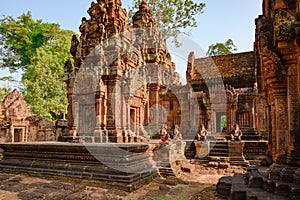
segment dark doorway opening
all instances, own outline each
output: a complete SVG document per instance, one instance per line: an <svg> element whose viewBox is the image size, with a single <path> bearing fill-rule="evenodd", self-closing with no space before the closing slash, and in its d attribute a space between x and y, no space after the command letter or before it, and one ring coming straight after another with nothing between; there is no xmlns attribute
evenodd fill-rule
<svg viewBox="0 0 300 200"><path fill-rule="evenodd" d="M22 142L22 129L14 129L14 142Z"/></svg>
<svg viewBox="0 0 300 200"><path fill-rule="evenodd" d="M218 133L222 132L223 128L226 128L227 124L226 123L226 113L224 112L217 112L216 115L216 132Z"/></svg>

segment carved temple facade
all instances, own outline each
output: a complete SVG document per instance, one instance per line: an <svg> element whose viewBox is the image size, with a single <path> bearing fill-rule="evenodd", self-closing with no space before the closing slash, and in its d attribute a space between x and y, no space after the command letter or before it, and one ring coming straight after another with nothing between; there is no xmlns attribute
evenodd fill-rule
<svg viewBox="0 0 300 200"><path fill-rule="evenodd" d="M54 125L51 121L44 117L30 114L30 108L25 101L20 93L15 89L6 96L3 101L0 101L0 142L13 142L11 143L20 142L45 141L55 141L56 139L53 131Z"/></svg>
<svg viewBox="0 0 300 200"><path fill-rule="evenodd" d="M147 132L157 132L167 116L166 111L159 105L162 93L168 94L168 88L163 86L179 85L179 75L175 71L175 66L172 62L159 28L155 24L155 20L144 0L133 17L132 24L129 24L127 14L120 1L105 1L92 2L88 12L90 19L82 18L80 29L81 35L79 40L74 36L72 40L71 53L74 59L74 66L70 61L66 63L64 80L67 86L69 104L67 117L69 130L64 136L74 138L78 136L87 140L95 137L97 141L127 142L130 137L149 136ZM171 105L176 107L176 101ZM144 131L147 124L148 131Z"/></svg>
<svg viewBox="0 0 300 200"><path fill-rule="evenodd" d="M209 130L212 135L218 135L222 132L225 134L229 132L234 124L239 123L245 132L250 132L257 136L261 132L267 132L268 118L261 109L255 110L255 104L264 108L264 102L258 95L255 85L255 57L253 52L196 59L193 53L189 55L186 74L187 84L182 85L161 33L146 2L142 1L138 11L134 15L130 25L126 11L118 0L101 0L96 3L92 2L88 12L90 19L83 17L79 28L81 35L79 39L73 35L71 52L74 62L68 61L65 66L64 80L66 84L69 107L67 116L68 130L62 134L65 140L79 138L91 142L128 142L140 138L147 138L157 135L162 125L166 123L171 134L176 123L180 126L180 130L185 139L193 139L202 123ZM258 120L261 115L264 121Z"/></svg>
<svg viewBox="0 0 300 200"><path fill-rule="evenodd" d="M204 124L214 134L218 134L222 132L227 133L231 130L234 124L238 124L247 133L252 131L256 134L267 132L267 118L259 107L263 107L262 102L256 91L256 83L254 59L254 52L249 52L239 53L228 55L216 56L196 59L193 52L189 55L186 75L186 79L197 95L200 91L207 98L201 100L205 102L206 108L201 107L202 111L206 110L200 118L200 123Z"/></svg>
<svg viewBox="0 0 300 200"><path fill-rule="evenodd" d="M300 92L299 88L300 84L300 62L299 58L300 32L300 0L289 1L285 0L263 0L263 14L256 19L256 37L254 49L255 49L255 64L257 73L258 93L261 99L267 103L267 112L269 120L268 126L269 128L269 150L275 163L271 168L271 171L279 172L278 177L288 176L289 180L300 183L300 173L298 169L299 165L300 145L299 114Z"/></svg>

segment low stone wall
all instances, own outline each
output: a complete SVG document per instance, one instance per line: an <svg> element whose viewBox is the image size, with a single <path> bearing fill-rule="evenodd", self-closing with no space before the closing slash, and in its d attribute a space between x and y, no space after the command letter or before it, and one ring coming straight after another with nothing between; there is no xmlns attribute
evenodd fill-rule
<svg viewBox="0 0 300 200"><path fill-rule="evenodd" d="M151 182L153 177L157 175L157 170L149 153L147 152L150 148L148 144L93 144L63 143L55 142L53 143L12 143L0 144L0 148L3 149L3 157L0 161L0 171L12 173L27 173L31 175L58 177L64 177L74 179L82 179L90 181L103 187L111 187L121 189L127 191L131 191L137 189L147 183Z"/></svg>

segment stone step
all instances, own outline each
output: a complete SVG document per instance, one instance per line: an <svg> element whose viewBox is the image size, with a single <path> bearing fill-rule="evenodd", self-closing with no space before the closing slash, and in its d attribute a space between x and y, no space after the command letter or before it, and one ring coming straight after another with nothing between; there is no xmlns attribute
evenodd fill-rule
<svg viewBox="0 0 300 200"><path fill-rule="evenodd" d="M226 141L226 137L224 136L220 136L222 135L218 136L207 136L207 140L212 141Z"/></svg>
<svg viewBox="0 0 300 200"><path fill-rule="evenodd" d="M228 154L224 153L221 153L211 152L210 151L209 156L222 157L228 157Z"/></svg>
<svg viewBox="0 0 300 200"><path fill-rule="evenodd" d="M246 195L246 199L249 200L288 200L289 198L281 196L276 195L265 191L259 188L254 188L256 189L252 189L248 191L247 191Z"/></svg>
<svg viewBox="0 0 300 200"><path fill-rule="evenodd" d="M222 145L228 145L228 142L226 141L211 141L210 144L214 144L215 146L215 144Z"/></svg>
<svg viewBox="0 0 300 200"><path fill-rule="evenodd" d="M196 149L194 142L191 142L189 146L187 146L187 148L185 150L185 156L187 159L191 159L195 157Z"/></svg>
<svg viewBox="0 0 300 200"><path fill-rule="evenodd" d="M248 173L245 175L235 175L232 177L222 177L219 181L217 185L217 193L224 197L231 197L228 199L234 200L238 200L242 199L249 200L282 200L291 199L293 200L300 199L300 186L290 183L285 183L281 181L275 180L270 180L266 179L266 173L265 169L261 168L262 169L248 169Z"/></svg>
<svg viewBox="0 0 300 200"><path fill-rule="evenodd" d="M213 145L215 146L210 145L210 150L213 149L219 149L228 150L228 144L227 146L223 145Z"/></svg>
<svg viewBox="0 0 300 200"><path fill-rule="evenodd" d="M213 153L221 153L228 154L228 149L211 149L210 152Z"/></svg>
<svg viewBox="0 0 300 200"><path fill-rule="evenodd" d="M290 195L290 197L277 195L278 194L268 192L259 187L249 187L245 181L245 175L239 174L237 174L231 177L222 177L219 181L217 185L217 194L221 196L226 197L231 200L281 200L296 199L300 199L296 196L296 192L292 199Z"/></svg>
<svg viewBox="0 0 300 200"><path fill-rule="evenodd" d="M229 152L228 149L228 143L227 141L225 142L211 142L210 145L210 151L209 155L212 156L224 157L228 157Z"/></svg>
<svg viewBox="0 0 300 200"><path fill-rule="evenodd" d="M250 169L247 175L247 181L248 187L251 187L262 188L269 194L275 195L277 198L278 196L282 199L286 199L288 196L289 198L290 199L300 199L300 186L288 182L284 182L279 180L271 180L267 179L267 171L263 168L259 168L261 169Z"/></svg>
<svg viewBox="0 0 300 200"><path fill-rule="evenodd" d="M262 136L258 135L243 135L242 138L242 140L253 140L257 141L262 139Z"/></svg>

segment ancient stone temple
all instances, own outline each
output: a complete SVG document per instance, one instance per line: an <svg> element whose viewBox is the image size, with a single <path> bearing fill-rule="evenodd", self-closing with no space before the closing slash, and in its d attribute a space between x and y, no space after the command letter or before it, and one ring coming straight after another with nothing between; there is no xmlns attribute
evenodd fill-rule
<svg viewBox="0 0 300 200"><path fill-rule="evenodd" d="M266 171L259 168L249 168L247 175L237 175L232 178L227 177L220 179L217 189L218 193L225 196L230 196L231 199L245 199L261 197L267 197L276 199L289 197L291 199L300 199L300 167L299 158L300 154L299 133L299 102L300 98L299 81L299 53L300 15L299 11L300 7L300 0L263 0L263 14L256 19L256 26L254 50L255 56L255 65L257 77L257 84L256 93L257 97L256 106L256 110L261 108L264 112L259 115L255 125L261 127L267 117L267 130L269 133L269 163L273 163ZM257 189L262 187L267 193ZM273 196L274 194L284 196L286 197Z"/></svg>
<svg viewBox="0 0 300 200"><path fill-rule="evenodd" d="M299 48L298 43L298 16L299 3L295 1L264 1L263 8L263 14L256 21L256 36L255 49L258 87L258 91L260 95L267 103L268 110L270 138L270 152L275 160L281 155L292 156L298 152L299 140L298 136L299 130L299 85L298 52Z"/></svg>
<svg viewBox="0 0 300 200"><path fill-rule="evenodd" d="M255 132L251 139L254 139L254 135L257 135L257 132L265 130L266 124L261 127L256 126L257 117L257 113L260 113L260 110L254 110L256 97L255 90L255 85L256 79L255 77L254 52L247 52L221 56L216 56L196 59L192 51L189 56L188 65L186 73L187 82L192 86L196 94L202 91L202 98L200 94L199 98L204 102L203 106L200 106L202 112L200 116L200 124L204 124L210 130L213 135L222 133L227 133L231 131L234 124L238 124L245 133Z"/></svg>
<svg viewBox="0 0 300 200"><path fill-rule="evenodd" d="M265 1L263 3L263 14L256 19L256 34L255 49L258 87L258 91L262 98L266 99L268 109L269 125L269 150L275 164L271 167L270 174L270 178L275 178L293 181L299 184L299 158L300 154L299 143L299 96L299 33L300 15L299 11L300 1L285 1L281 0L273 1Z"/></svg>
<svg viewBox="0 0 300 200"><path fill-rule="evenodd" d="M64 81L66 85L69 105L67 119L69 131L64 132L64 140L79 138L87 142L123 142L136 141L156 135L163 124L167 124L168 130L171 134L174 127L178 124L185 139L193 139L202 123L212 134L226 133L230 131L235 123L240 124L243 129L255 136L258 130L256 113L254 113L255 93L254 87L255 79L254 56L253 52L201 59L195 59L193 53L190 53L187 70L187 85L180 85L179 77L160 31L156 25L154 17L144 0L133 17L132 24L129 24L126 11L122 6L120 1L98 1L92 2L88 12L90 19L82 18L82 23L79 28L81 33L80 40L73 35L71 53L75 62L68 61L65 66ZM266 127L264 123L262 129Z"/></svg>
<svg viewBox="0 0 300 200"><path fill-rule="evenodd" d="M149 133L145 132L145 125L148 131L156 133L165 121L165 116L161 116L160 105L162 94L167 94L168 88L173 85L179 85L179 77L175 70L175 66L167 49L166 44L145 1L142 2L138 10L133 17L132 24L129 24L127 14L120 1L106 1L92 2L88 12L90 19L83 18L80 27L81 36L79 41L75 35L72 40L71 53L74 59L74 67L70 61L66 63L64 81L67 86L69 106L67 116L69 132L64 135L64 139L79 137L85 141L96 142L124 142L143 137L147 138ZM176 101L172 106L176 108Z"/></svg>
<svg viewBox="0 0 300 200"><path fill-rule="evenodd" d="M0 102L0 142L19 142L42 141L52 141L56 140L53 130L54 124L49 120L45 117L30 114L30 108L25 101L20 93L15 89L6 96L2 102Z"/></svg>
<svg viewBox="0 0 300 200"><path fill-rule="evenodd" d="M27 141L28 137L29 129L29 123L30 122L25 119L30 115L30 109L29 107L24 100L21 95L17 90L13 90L11 93L6 96L4 100L0 103L1 115L1 137L2 142L23 142Z"/></svg>

